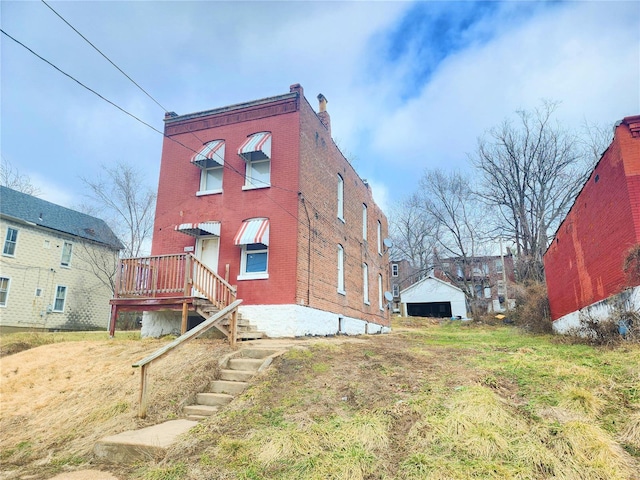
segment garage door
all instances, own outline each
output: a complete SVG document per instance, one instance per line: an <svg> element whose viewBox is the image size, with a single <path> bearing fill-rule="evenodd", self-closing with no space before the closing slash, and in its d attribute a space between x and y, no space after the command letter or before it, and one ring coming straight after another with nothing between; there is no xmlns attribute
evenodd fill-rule
<svg viewBox="0 0 640 480"><path fill-rule="evenodd" d="M410 316L444 318L452 318L452 310L450 302L430 302L428 303L411 303L407 304L407 314Z"/></svg>

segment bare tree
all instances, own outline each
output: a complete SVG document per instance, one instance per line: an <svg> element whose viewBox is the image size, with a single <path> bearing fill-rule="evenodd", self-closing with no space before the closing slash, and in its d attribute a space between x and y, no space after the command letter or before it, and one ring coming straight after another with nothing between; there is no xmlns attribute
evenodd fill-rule
<svg viewBox="0 0 640 480"><path fill-rule="evenodd" d="M451 283L463 290L473 311L477 310L477 297L472 273L476 258L487 253L484 248L486 239L482 230L484 219L477 206L478 202L474 197L473 190L467 177L458 172L448 173L438 170L425 171L420 183L420 194L422 207L428 222L437 228L437 246L434 250L433 261L435 267L444 274Z"/></svg>
<svg viewBox="0 0 640 480"><path fill-rule="evenodd" d="M436 226L427 220L419 195L413 194L394 209L390 223L391 236L393 243L392 255L396 260L405 259L409 261L414 269L413 275L423 276L432 267L432 256L436 240Z"/></svg>
<svg viewBox="0 0 640 480"><path fill-rule="evenodd" d="M518 272L521 279L544 280L542 257L549 243L549 237L564 217L589 174L592 163L577 135L562 128L553 118L559 103L543 102L541 106L533 111L517 111L515 121L506 120L499 126L491 129L479 142L477 150L472 157L472 162L481 174L482 182L479 194L489 208L495 208L500 215L499 228L503 234L513 239L518 259Z"/></svg>
<svg viewBox="0 0 640 480"><path fill-rule="evenodd" d="M40 189L33 185L29 176L22 173L15 167L3 155L2 157L0 167L0 185L7 187L20 192L34 196L39 196L41 193Z"/></svg>
<svg viewBox="0 0 640 480"><path fill-rule="evenodd" d="M152 233L156 195L150 188L145 186L141 173L129 165L121 162L111 167L103 167L105 176L101 176L96 179L88 179L83 177L82 180L91 192L86 196L93 202L84 208L94 214L101 215L125 246L122 255L126 257L134 257L142 255L148 247L149 240Z"/></svg>

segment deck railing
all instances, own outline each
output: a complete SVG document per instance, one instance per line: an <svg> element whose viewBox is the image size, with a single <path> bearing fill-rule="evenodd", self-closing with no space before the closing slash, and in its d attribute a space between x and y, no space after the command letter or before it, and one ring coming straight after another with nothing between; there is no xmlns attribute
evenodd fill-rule
<svg viewBox="0 0 640 480"><path fill-rule="evenodd" d="M115 294L115 298L125 298L160 297L175 294L187 297L201 295L205 297L220 310L235 301L236 289L191 254L164 255L121 259L119 264Z"/></svg>

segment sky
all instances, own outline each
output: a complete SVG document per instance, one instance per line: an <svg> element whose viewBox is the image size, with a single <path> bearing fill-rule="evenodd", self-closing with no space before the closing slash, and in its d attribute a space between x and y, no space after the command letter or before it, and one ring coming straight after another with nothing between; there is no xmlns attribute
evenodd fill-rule
<svg viewBox="0 0 640 480"><path fill-rule="evenodd" d="M376 202L386 211L416 190L425 169L470 171L469 160L484 133L520 109L533 110L544 100L561 101L556 117L567 127L577 128L585 122L610 125L627 116L640 114L640 1L503 2L497 1L338 2L334 1L234 1L1 1L0 28L60 69L126 111L162 132L165 110L185 114L287 93L291 84L300 83L310 104L316 109L318 92L327 97L333 138L362 178L370 182ZM29 177L43 199L74 208L84 204L86 191L81 178L99 178L103 167L122 161L138 168L150 188L157 188L162 141L162 135L93 94L2 33L0 37L0 148L2 159ZM83 35L153 98L146 95L57 16L47 4Z"/></svg>

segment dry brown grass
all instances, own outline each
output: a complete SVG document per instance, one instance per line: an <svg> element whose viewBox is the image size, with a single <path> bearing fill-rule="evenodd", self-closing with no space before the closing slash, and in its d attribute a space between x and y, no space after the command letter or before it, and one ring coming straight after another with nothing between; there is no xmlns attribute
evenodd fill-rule
<svg viewBox="0 0 640 480"><path fill-rule="evenodd" d="M142 420L137 417L140 369L132 369L132 364L165 344L168 340L143 340L117 341L106 339L101 341L78 341L45 345L2 358L0 370L1 380L0 445L2 470L19 472L22 467L35 462L43 472L54 472L65 465L83 463L90 460L94 443L104 436L157 423L177 416L183 403L196 391L200 391L216 375L218 358L229 350L221 341L200 340L182 347L186 355L168 355L150 368L150 406L147 419Z"/></svg>

